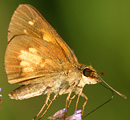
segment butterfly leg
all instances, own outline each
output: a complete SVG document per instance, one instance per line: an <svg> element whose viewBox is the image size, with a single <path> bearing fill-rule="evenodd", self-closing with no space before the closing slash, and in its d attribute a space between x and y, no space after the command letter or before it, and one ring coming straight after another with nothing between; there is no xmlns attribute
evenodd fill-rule
<svg viewBox="0 0 130 120"><path fill-rule="evenodd" d="M82 93L82 89L81 89L78 94L78 98L77 98L75 110L77 110L78 102L79 104L79 99Z"/></svg>
<svg viewBox="0 0 130 120"><path fill-rule="evenodd" d="M82 117L83 115L84 109L87 103L88 99L88 97L83 93L81 93L81 96L85 98L85 103L84 101L82 112Z"/></svg>
<svg viewBox="0 0 130 120"><path fill-rule="evenodd" d="M66 99L66 103L64 116L64 120L65 120L67 112L68 107L68 103L70 99L71 93L72 95L73 90L76 85L75 83L71 88L69 93ZM71 99L71 101L72 101L72 100Z"/></svg>
<svg viewBox="0 0 130 120"><path fill-rule="evenodd" d="M77 95L73 95L70 99L69 103L67 107L68 109L72 101L75 97Z"/></svg>
<svg viewBox="0 0 130 120"><path fill-rule="evenodd" d="M64 120L65 120L67 112L68 105L68 101L69 101L73 88L69 93L66 99L66 103L64 116Z"/></svg>
<svg viewBox="0 0 130 120"><path fill-rule="evenodd" d="M52 100L50 100L50 102L47 107L43 114L42 114L38 120L40 120L45 114L54 100L55 100L58 94L55 94Z"/></svg>
<svg viewBox="0 0 130 120"><path fill-rule="evenodd" d="M47 93L47 96L44 104L39 112L32 120L34 120L40 115L44 108L48 103L48 101L50 97L51 89L49 89Z"/></svg>

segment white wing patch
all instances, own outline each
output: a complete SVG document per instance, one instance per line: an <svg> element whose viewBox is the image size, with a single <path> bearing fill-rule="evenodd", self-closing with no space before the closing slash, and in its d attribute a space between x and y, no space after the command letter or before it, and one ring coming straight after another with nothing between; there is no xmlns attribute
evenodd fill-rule
<svg viewBox="0 0 130 120"><path fill-rule="evenodd" d="M45 66L50 65L51 67L52 63L53 65L52 60L46 58L46 59L40 56L39 57L38 51L34 48L29 48L28 51L21 50L20 54L21 52L21 54L17 57L21 60L20 65L22 69L22 72L29 72L38 71L35 69L40 67L41 68L47 67ZM37 66L39 67L36 67Z"/></svg>
<svg viewBox="0 0 130 120"><path fill-rule="evenodd" d="M34 48L29 48L29 51L32 53L37 53L37 50Z"/></svg>
<svg viewBox="0 0 130 120"><path fill-rule="evenodd" d="M23 72L31 72L35 70L33 67L35 65L39 65L39 67L42 62L42 57L37 54L37 50L34 48L29 48L29 49L28 53L27 51L21 50L21 54L17 57L21 60L20 65L23 69Z"/></svg>
<svg viewBox="0 0 130 120"><path fill-rule="evenodd" d="M44 34L43 37L44 40L48 42L51 42L52 40L52 39L48 34Z"/></svg>
<svg viewBox="0 0 130 120"><path fill-rule="evenodd" d="M31 21L28 21L28 25L29 23L32 27L34 25L35 21L35 20Z"/></svg>
<svg viewBox="0 0 130 120"><path fill-rule="evenodd" d="M38 56L38 54L34 54L34 50L33 50L33 52L32 52L32 49L30 50L30 48L29 48L29 52L23 50L21 50L21 55L18 56L21 60L24 60L34 64L39 64L42 61L42 57ZM36 49L35 49L35 53L36 53ZM34 49L34 48L33 49Z"/></svg>
<svg viewBox="0 0 130 120"><path fill-rule="evenodd" d="M30 63L26 61L22 61L21 60L20 65L25 67L30 66Z"/></svg>

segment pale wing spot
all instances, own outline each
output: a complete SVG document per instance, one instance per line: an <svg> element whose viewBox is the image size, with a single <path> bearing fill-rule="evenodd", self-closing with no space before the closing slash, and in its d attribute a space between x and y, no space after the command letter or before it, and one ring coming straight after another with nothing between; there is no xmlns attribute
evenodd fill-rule
<svg viewBox="0 0 130 120"><path fill-rule="evenodd" d="M48 59L44 59L44 62L42 57L38 55L38 51L34 48L29 48L28 51L21 50L20 54L21 52L21 54L17 57L21 60L20 65L22 68L22 72L32 72L36 70L35 65L39 65L39 67L46 67L48 65L52 65L52 60Z"/></svg>
<svg viewBox="0 0 130 120"><path fill-rule="evenodd" d="M45 67L46 64L51 65L52 64L52 60L48 59L45 59L44 63L43 63L39 66L44 67Z"/></svg>
<svg viewBox="0 0 130 120"><path fill-rule="evenodd" d="M23 72L33 72L34 70L34 68L32 67L25 67L24 69L23 67Z"/></svg>
<svg viewBox="0 0 130 120"><path fill-rule="evenodd" d="M27 33L27 30L26 29L22 30L25 32L23 33Z"/></svg>
<svg viewBox="0 0 130 120"><path fill-rule="evenodd" d="M30 72L34 71L33 67L31 67L31 64L29 62L25 61L21 61L20 64L22 68L23 66L23 70L21 71L26 72Z"/></svg>
<svg viewBox="0 0 130 120"><path fill-rule="evenodd" d="M37 53L37 50L34 48L29 48L29 51L32 53Z"/></svg>
<svg viewBox="0 0 130 120"><path fill-rule="evenodd" d="M49 42L52 41L50 37L49 36L49 35L44 34L43 37L44 40Z"/></svg>
<svg viewBox="0 0 130 120"><path fill-rule="evenodd" d="M30 66L30 63L25 61L21 61L20 64L21 66L25 67L26 66Z"/></svg>
<svg viewBox="0 0 130 120"><path fill-rule="evenodd" d="M28 25L29 23L32 27L33 26L35 21L28 21Z"/></svg>
<svg viewBox="0 0 130 120"><path fill-rule="evenodd" d="M21 60L29 62L34 64L38 64L37 65L41 63L42 61L42 57L39 56L32 53L21 50L21 54L18 56Z"/></svg>

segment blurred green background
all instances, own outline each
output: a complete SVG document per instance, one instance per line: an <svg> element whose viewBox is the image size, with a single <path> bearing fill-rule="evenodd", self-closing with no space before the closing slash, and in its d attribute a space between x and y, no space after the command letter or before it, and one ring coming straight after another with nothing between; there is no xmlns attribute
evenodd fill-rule
<svg viewBox="0 0 130 120"><path fill-rule="evenodd" d="M91 64L98 72L105 71L105 75L102 76L105 81L109 83L112 87L127 95L128 98L126 100L122 98L116 94L113 100L83 120L129 120L130 118L130 59L130 0L1 0L0 3L0 87L2 88L2 92L0 92L3 96L2 97L3 102L1 103L2 109L0 112L0 120L29 120L37 114L44 102L46 96L41 96L21 101L12 100L8 97L8 93L9 93L19 85L11 85L7 82L7 78L4 69L4 54L6 49L7 43L7 38L8 26L14 11L18 6L20 4L30 4L37 8L40 12L47 20L57 31L60 35L65 41L74 51L80 63L87 64L87 65ZM84 89L84 93L88 96L89 99L85 109L84 115L98 106L107 100L111 97L111 93L99 84L95 85L86 85ZM55 100L52 105L43 119L45 119L49 116L53 114L60 109L64 108L65 104L66 95L62 95ZM69 115L73 114L76 100L76 98L72 103L68 112ZM78 109L81 109L84 100L82 97L79 104Z"/></svg>

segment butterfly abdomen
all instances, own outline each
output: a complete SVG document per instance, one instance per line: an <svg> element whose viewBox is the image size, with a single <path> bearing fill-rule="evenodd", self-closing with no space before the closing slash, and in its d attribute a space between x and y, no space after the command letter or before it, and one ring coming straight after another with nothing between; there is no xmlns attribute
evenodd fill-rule
<svg viewBox="0 0 130 120"><path fill-rule="evenodd" d="M33 97L38 96L42 94L43 94L43 93L46 89L47 88L40 84L34 84L36 85L32 84L27 84L29 85L25 85L21 86L10 93L9 95L11 99L21 100L26 99Z"/></svg>

